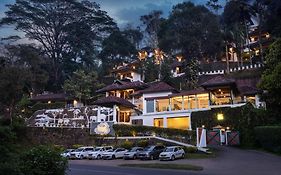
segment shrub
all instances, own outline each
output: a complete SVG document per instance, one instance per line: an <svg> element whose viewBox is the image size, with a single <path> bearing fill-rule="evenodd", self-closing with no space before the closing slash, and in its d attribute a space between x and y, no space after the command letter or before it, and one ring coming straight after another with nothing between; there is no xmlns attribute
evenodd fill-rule
<svg viewBox="0 0 281 175"><path fill-rule="evenodd" d="M183 147L184 151L187 153L196 153L197 151L197 147Z"/></svg>
<svg viewBox="0 0 281 175"><path fill-rule="evenodd" d="M126 149L131 149L133 147L133 143L129 141L124 141L126 142L123 142L120 146Z"/></svg>
<svg viewBox="0 0 281 175"><path fill-rule="evenodd" d="M64 175L66 169L68 165L67 159L64 158L60 156L60 154L55 148L46 146L37 146L28 151L23 153L20 158L21 161L20 166L21 171L23 175Z"/></svg>
<svg viewBox="0 0 281 175"><path fill-rule="evenodd" d="M277 153L281 153L281 135L280 137L281 130L281 126L260 126L255 128L255 133L257 141L258 141L263 148L269 151L275 152Z"/></svg>
<svg viewBox="0 0 281 175"><path fill-rule="evenodd" d="M138 148L139 147L143 147L143 148L148 146L149 144L148 140L139 140L137 143Z"/></svg>
<svg viewBox="0 0 281 175"><path fill-rule="evenodd" d="M71 146L73 147L71 148L76 149L83 146L84 145L79 144L75 144Z"/></svg>

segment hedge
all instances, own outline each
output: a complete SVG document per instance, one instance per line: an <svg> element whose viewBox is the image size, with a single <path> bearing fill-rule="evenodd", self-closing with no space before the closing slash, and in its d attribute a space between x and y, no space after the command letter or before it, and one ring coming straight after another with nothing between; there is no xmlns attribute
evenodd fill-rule
<svg viewBox="0 0 281 175"><path fill-rule="evenodd" d="M165 128L156 127L146 126L140 126L130 125L120 124L117 124L113 125L113 129L114 129L117 136L146 136L156 134L154 135L168 138L174 137L172 138L179 137L177 138L188 140L190 143L191 139L196 139L195 135L195 131L183 130L179 129Z"/></svg>
<svg viewBox="0 0 281 175"><path fill-rule="evenodd" d="M192 112L191 116L192 120L192 129L195 131L196 127L200 127L203 125L208 129L212 129L212 127L219 125L226 127L230 127L231 130L236 130L240 132L240 140L242 145L248 147L257 147L254 130L255 126L259 126L266 124L264 123L269 123L268 115L265 110L261 109L257 109L252 106L253 105L249 103L241 107L229 108L231 107L219 108L214 108L210 110L206 111ZM224 116L224 120L217 120L217 114L221 112Z"/></svg>
<svg viewBox="0 0 281 175"><path fill-rule="evenodd" d="M275 152L281 154L281 126L258 126L260 127L255 127L255 132L256 138L260 145L265 149L269 151Z"/></svg>

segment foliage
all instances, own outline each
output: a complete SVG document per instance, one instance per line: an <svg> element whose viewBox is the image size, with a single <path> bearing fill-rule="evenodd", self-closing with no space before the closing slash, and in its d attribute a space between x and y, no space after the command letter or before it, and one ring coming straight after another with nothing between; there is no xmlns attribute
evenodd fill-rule
<svg viewBox="0 0 281 175"><path fill-rule="evenodd" d="M62 69L63 64L66 62L80 63L85 66L93 66L98 46L103 38L111 32L113 28L116 28L116 25L111 18L107 15L105 11L102 11L97 3L86 0L85 1L69 0L46 0L42 1L34 0L21 0L12 5L8 5L8 10L5 17L0 21L0 25L14 25L16 29L24 33L28 39L36 40L41 46L48 59L50 66L51 64L50 78L57 89L60 87L63 74ZM68 67L63 68L67 69Z"/></svg>
<svg viewBox="0 0 281 175"><path fill-rule="evenodd" d="M133 43L131 43L127 37L118 30L116 30L107 38L102 42L102 50L99 56L101 59L102 63L103 71L108 74L112 70L113 66L122 64L125 61L131 61L131 57L136 54L136 49Z"/></svg>
<svg viewBox="0 0 281 175"><path fill-rule="evenodd" d="M138 126L130 125L118 124L114 124L113 127L115 131L118 136L134 136L134 134L142 136L145 135L150 135L154 134L162 136L177 136L188 137L192 137L194 134L194 132L192 131L177 129L167 128L163 128L147 126Z"/></svg>
<svg viewBox="0 0 281 175"><path fill-rule="evenodd" d="M267 92L263 94L263 97L267 103L268 109L276 115L276 118L279 114L279 110L281 106L280 99L281 101L280 89L281 91L281 43L281 39L277 39L271 46L270 45L269 52L266 56L266 66L265 70L262 75L261 81L259 85L260 88L266 91ZM280 117L279 117L278 121L281 121Z"/></svg>
<svg viewBox="0 0 281 175"><path fill-rule="evenodd" d="M98 80L98 76L96 72L94 71L87 73L83 70L78 70L73 73L72 77L71 77L64 82L64 87L63 87L65 92L69 93L72 97L77 98L78 98L81 103L81 100L88 100L96 95L96 90L101 88L103 86L102 85Z"/></svg>
<svg viewBox="0 0 281 175"><path fill-rule="evenodd" d="M280 135L281 131L281 126L258 126L260 127L255 127L255 130L256 138L261 146L265 149L273 152L280 153L281 155L281 139Z"/></svg>
<svg viewBox="0 0 281 175"><path fill-rule="evenodd" d="M203 60L209 58L212 60L216 60L218 56L221 51L222 42L222 38L217 17L212 13L205 7L200 5L198 7L191 2L184 2L174 6L172 11L170 15L167 20L162 23L158 34L159 40L159 45L161 49L170 54L179 53L188 61L192 59Z"/></svg>
<svg viewBox="0 0 281 175"><path fill-rule="evenodd" d="M79 144L75 144L71 146L73 147L71 148L76 149L80 147L83 147L83 145Z"/></svg>
<svg viewBox="0 0 281 175"><path fill-rule="evenodd" d="M32 106L31 107L32 112L33 112L44 109L54 109L63 108L65 107L65 103L63 102L58 102L52 103L48 104L50 103L44 103L38 102L36 103Z"/></svg>
<svg viewBox="0 0 281 175"><path fill-rule="evenodd" d="M120 146L121 147L129 150L130 149L133 147L133 142L129 141L127 141L123 142Z"/></svg>
<svg viewBox="0 0 281 175"><path fill-rule="evenodd" d="M149 145L149 141L147 140L139 140L137 143L138 148L139 147L143 147L144 148L148 146Z"/></svg>
<svg viewBox="0 0 281 175"><path fill-rule="evenodd" d="M144 38L145 36L147 46L152 48L153 49L158 48L158 35L157 35L160 28L160 25L163 20L161 17L161 16L163 12L158 10L153 10L155 11L151 11L149 14L141 16L140 19L140 20L145 26L145 33Z"/></svg>
<svg viewBox="0 0 281 175"><path fill-rule="evenodd" d="M240 136L241 144L247 146L251 147L252 146L256 146L254 131L254 127L274 122L275 120L271 118L265 110L261 109L256 109L249 103L244 106L240 107L232 108L215 108L211 110L206 111L192 112L192 125L194 130L196 127L200 127L204 124L207 129L213 129L211 128L220 125L226 127L230 127L230 129L240 131ZM224 116L224 120L217 120L217 114L221 112Z"/></svg>
<svg viewBox="0 0 281 175"><path fill-rule="evenodd" d="M20 169L21 167L22 174L27 175L38 175L36 174L45 175L55 175L53 174L60 175L64 175L67 167L68 166L67 159L63 158L60 154L55 148L46 146L37 146L26 152L24 152L20 158L21 162Z"/></svg>
<svg viewBox="0 0 281 175"><path fill-rule="evenodd" d="M183 147L184 150L186 154L191 153L196 153L197 151L197 147Z"/></svg>
<svg viewBox="0 0 281 175"><path fill-rule="evenodd" d="M154 60L153 58L149 58L147 59L142 63L143 65L145 80L143 81L147 82L151 82L156 80L157 78L158 80L159 66L160 65L155 64Z"/></svg>

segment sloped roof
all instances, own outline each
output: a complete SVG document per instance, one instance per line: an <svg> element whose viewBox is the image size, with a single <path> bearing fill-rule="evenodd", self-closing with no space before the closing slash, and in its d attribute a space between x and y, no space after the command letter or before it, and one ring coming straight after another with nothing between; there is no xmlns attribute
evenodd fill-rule
<svg viewBox="0 0 281 175"><path fill-rule="evenodd" d="M162 92L167 92L171 91L173 92L177 92L177 90L168 84L164 82L158 81L156 82L147 83L148 87L133 94L134 95L146 93Z"/></svg>
<svg viewBox="0 0 281 175"><path fill-rule="evenodd" d="M59 101L63 101L69 99L69 97L64 93L47 93L45 94L39 94L35 96L33 96L29 99L32 101L54 101L52 100Z"/></svg>
<svg viewBox="0 0 281 175"><path fill-rule="evenodd" d="M235 85L235 79L229 78L225 78L227 77L223 76L219 75L221 76L217 76L211 79L206 81L207 82L202 83L201 86L206 87L220 86L231 85Z"/></svg>
<svg viewBox="0 0 281 175"><path fill-rule="evenodd" d="M125 99L114 96L107 96L109 97L105 97L101 98L94 102L95 105L98 105L108 107L112 107L114 105L118 105L126 107L133 108L136 106L132 104L132 103Z"/></svg>
<svg viewBox="0 0 281 175"><path fill-rule="evenodd" d="M176 93L171 95L168 95L172 97L177 96L192 95L206 93L207 93L209 92L204 89L200 87L200 88L195 89L191 90L181 91L180 93Z"/></svg>
<svg viewBox="0 0 281 175"><path fill-rule="evenodd" d="M147 85L146 84L140 81L135 81L131 82L123 81L117 80L119 81L116 81L112 84L98 90L95 92L102 93L100 92L105 92L115 90L133 89L138 89L143 88Z"/></svg>

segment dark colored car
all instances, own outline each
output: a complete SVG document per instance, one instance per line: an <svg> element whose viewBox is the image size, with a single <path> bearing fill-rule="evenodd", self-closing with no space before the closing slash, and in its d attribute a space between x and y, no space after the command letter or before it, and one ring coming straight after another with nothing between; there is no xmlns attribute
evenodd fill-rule
<svg viewBox="0 0 281 175"><path fill-rule="evenodd" d="M165 149L165 147L161 145L155 145L147 147L143 150L145 151L143 151L138 154L138 158L143 160L144 159L152 160L157 159L159 158L159 154Z"/></svg>

